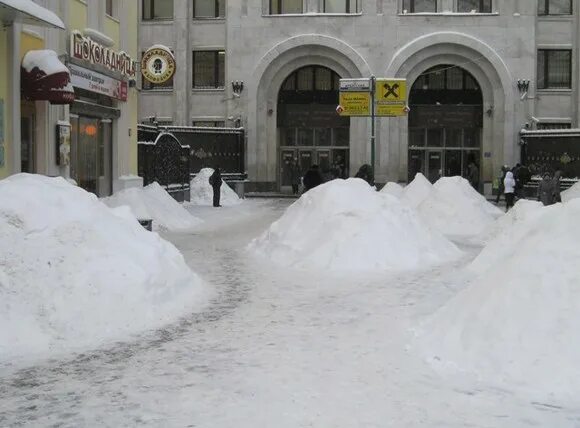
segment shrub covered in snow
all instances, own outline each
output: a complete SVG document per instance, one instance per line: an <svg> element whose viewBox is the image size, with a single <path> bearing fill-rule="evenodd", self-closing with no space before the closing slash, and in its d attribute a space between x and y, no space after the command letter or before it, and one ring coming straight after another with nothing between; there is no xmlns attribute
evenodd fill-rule
<svg viewBox="0 0 580 428"><path fill-rule="evenodd" d="M390 195L377 192L361 179L333 180L315 188L302 195L265 234L249 244L253 250L278 264L303 269L330 269L338 271L395 270L418 269L450 261L458 257L461 253L453 244L436 232L429 230L412 210Z"/></svg>
<svg viewBox="0 0 580 428"><path fill-rule="evenodd" d="M213 190L209 182L209 178L215 170L211 168L202 168L191 181L190 186L190 203L193 205L213 205ZM236 205L242 202L234 190L224 181L220 189L220 204L224 206Z"/></svg>
<svg viewBox="0 0 580 428"><path fill-rule="evenodd" d="M110 209L93 195L68 183L64 179L25 174L19 174L0 181L0 267L0 360L30 355L45 357L53 353L90 347L164 324L189 311L202 297L201 279L189 269L178 250L155 233L148 232L141 227L127 208Z"/></svg>
<svg viewBox="0 0 580 428"><path fill-rule="evenodd" d="M157 229L164 229L172 231L189 230L199 225L202 221L192 215L179 203L172 197L156 182L142 188L131 188L120 191L109 197L102 199L109 207L129 206L137 219L152 219L154 228Z"/></svg>
<svg viewBox="0 0 580 428"><path fill-rule="evenodd" d="M535 214L515 223L489 243L468 268L474 278L474 282L454 298L433 317L425 328L430 334L425 337L431 357L441 361L443 365L471 371L485 378L504 379L531 389L543 392L552 399L556 398L577 400L577 393L580 389L580 343L578 339L580 328L580 270L577 265L580 258L580 229L577 224L580 213L580 199L568 203L542 208Z"/></svg>

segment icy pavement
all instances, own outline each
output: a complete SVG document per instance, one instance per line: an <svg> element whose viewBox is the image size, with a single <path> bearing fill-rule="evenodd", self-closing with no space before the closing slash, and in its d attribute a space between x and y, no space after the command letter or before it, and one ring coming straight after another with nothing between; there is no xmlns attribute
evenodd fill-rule
<svg viewBox="0 0 580 428"><path fill-rule="evenodd" d="M417 320L439 307L463 286L463 277L458 269L475 255L475 250L466 249L470 256L453 266L414 274L361 278L298 274L266 265L246 254L245 245L279 216L289 201L249 201L235 208L188 207L206 222L199 233L165 235L181 250L192 267L216 288L212 307L164 329L108 348L75 356L68 360L48 361L29 368L0 367L0 426L117 427L127 426L178 427L488 427L580 427L580 408L567 408L558 403L538 403L528 396L463 377L441 378L408 347Z"/></svg>

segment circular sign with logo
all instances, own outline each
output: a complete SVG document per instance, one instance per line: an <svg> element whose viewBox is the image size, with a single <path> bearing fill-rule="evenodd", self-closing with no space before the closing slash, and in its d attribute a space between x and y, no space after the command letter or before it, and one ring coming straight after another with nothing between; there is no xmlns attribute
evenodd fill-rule
<svg viewBox="0 0 580 428"><path fill-rule="evenodd" d="M143 77L148 81L152 83L159 84L164 83L171 79L175 73L176 65L175 59L171 51L166 46L156 45L148 49L144 54L141 63L141 69Z"/></svg>

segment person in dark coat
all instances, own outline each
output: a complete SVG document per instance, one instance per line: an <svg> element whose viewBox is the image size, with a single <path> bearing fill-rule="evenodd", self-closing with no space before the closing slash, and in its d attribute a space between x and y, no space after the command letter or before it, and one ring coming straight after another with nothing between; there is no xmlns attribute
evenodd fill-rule
<svg viewBox="0 0 580 428"><path fill-rule="evenodd" d="M554 197L554 203L557 203L562 202L561 195L561 190L560 181L562 174L562 173L559 169L555 174L553 179Z"/></svg>
<svg viewBox="0 0 580 428"><path fill-rule="evenodd" d="M517 195L519 198L523 198L525 195L525 186L531 179L531 173L529 169L526 165L521 165L517 172L515 176L516 182L518 184L519 192Z"/></svg>
<svg viewBox="0 0 580 428"><path fill-rule="evenodd" d="M301 178L301 172L300 167L296 158L294 158L292 163L291 163L289 167L290 169L290 180L292 187L292 191L294 195L297 195L299 190L299 186Z"/></svg>
<svg viewBox="0 0 580 428"><path fill-rule="evenodd" d="M499 177L498 178L498 192L496 198L496 204L499 204L501 196L504 192L505 191L504 182L508 168L507 166L502 166Z"/></svg>
<svg viewBox="0 0 580 428"><path fill-rule="evenodd" d="M319 185L323 183L323 179L318 165L312 165L308 171L305 174L303 178L304 192L306 192Z"/></svg>
<svg viewBox="0 0 580 428"><path fill-rule="evenodd" d="M213 191L213 207L221 207L220 202L221 190L221 186L223 181L221 177L221 172L219 168L220 167L216 167L213 173L209 178L209 183L212 187Z"/></svg>
<svg viewBox="0 0 580 428"><path fill-rule="evenodd" d="M468 168L468 180L469 182L475 190L479 191L479 170L476 164L473 161L469 163Z"/></svg>
<svg viewBox="0 0 580 428"><path fill-rule="evenodd" d="M363 164L359 169L355 176L356 178L360 178L366 181L369 185L374 186L374 175L372 167L368 164Z"/></svg>
<svg viewBox="0 0 580 428"><path fill-rule="evenodd" d="M554 188L554 182L549 173L545 172L542 180L539 184L538 189L538 201L542 202L544 206L552 205L554 202L555 189Z"/></svg>

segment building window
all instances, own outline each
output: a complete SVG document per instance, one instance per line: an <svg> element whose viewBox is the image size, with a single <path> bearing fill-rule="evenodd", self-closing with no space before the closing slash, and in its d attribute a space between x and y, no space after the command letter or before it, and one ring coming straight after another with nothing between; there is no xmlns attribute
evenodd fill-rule
<svg viewBox="0 0 580 428"><path fill-rule="evenodd" d="M356 13L361 12L359 8L361 0L324 0L323 7L323 13Z"/></svg>
<svg viewBox="0 0 580 428"><path fill-rule="evenodd" d="M437 0L403 0L403 13L437 13Z"/></svg>
<svg viewBox="0 0 580 428"><path fill-rule="evenodd" d="M270 0L270 14L303 14L303 0Z"/></svg>
<svg viewBox="0 0 580 428"><path fill-rule="evenodd" d="M457 12L464 13L492 13L492 0L457 0Z"/></svg>
<svg viewBox="0 0 580 428"><path fill-rule="evenodd" d="M106 11L106 15L111 16L109 17L114 17L114 0L106 0L106 5L105 3Z"/></svg>
<svg viewBox="0 0 580 428"><path fill-rule="evenodd" d="M538 0L538 15L572 15L572 0Z"/></svg>
<svg viewBox="0 0 580 428"><path fill-rule="evenodd" d="M538 71L537 69L538 80L537 85L538 89L571 89L572 59L572 54L571 50L538 50Z"/></svg>
<svg viewBox="0 0 580 428"><path fill-rule="evenodd" d="M150 82L147 80L142 76L142 90L162 90L169 91L173 89L174 76L173 76L168 80L166 82L160 83L154 83ZM140 56L143 57L144 53L143 51ZM173 49L172 52L173 54Z"/></svg>
<svg viewBox="0 0 580 428"><path fill-rule="evenodd" d="M196 120L192 121L192 126L197 127L225 127L225 121L215 121L199 120Z"/></svg>
<svg viewBox="0 0 580 428"><path fill-rule="evenodd" d="M553 122L551 123L538 123L537 125L537 129L540 130L552 130L567 129L571 129L571 124L569 123L559 123Z"/></svg>
<svg viewBox="0 0 580 428"><path fill-rule="evenodd" d="M173 19L173 0L143 0L143 8L142 12L143 20Z"/></svg>
<svg viewBox="0 0 580 428"><path fill-rule="evenodd" d="M194 9L194 18L223 18L225 15L225 0L194 0L193 11Z"/></svg>
<svg viewBox="0 0 580 428"><path fill-rule="evenodd" d="M222 51L193 51L193 89L214 89L216 88L223 89L225 80L225 51L221 50Z"/></svg>

